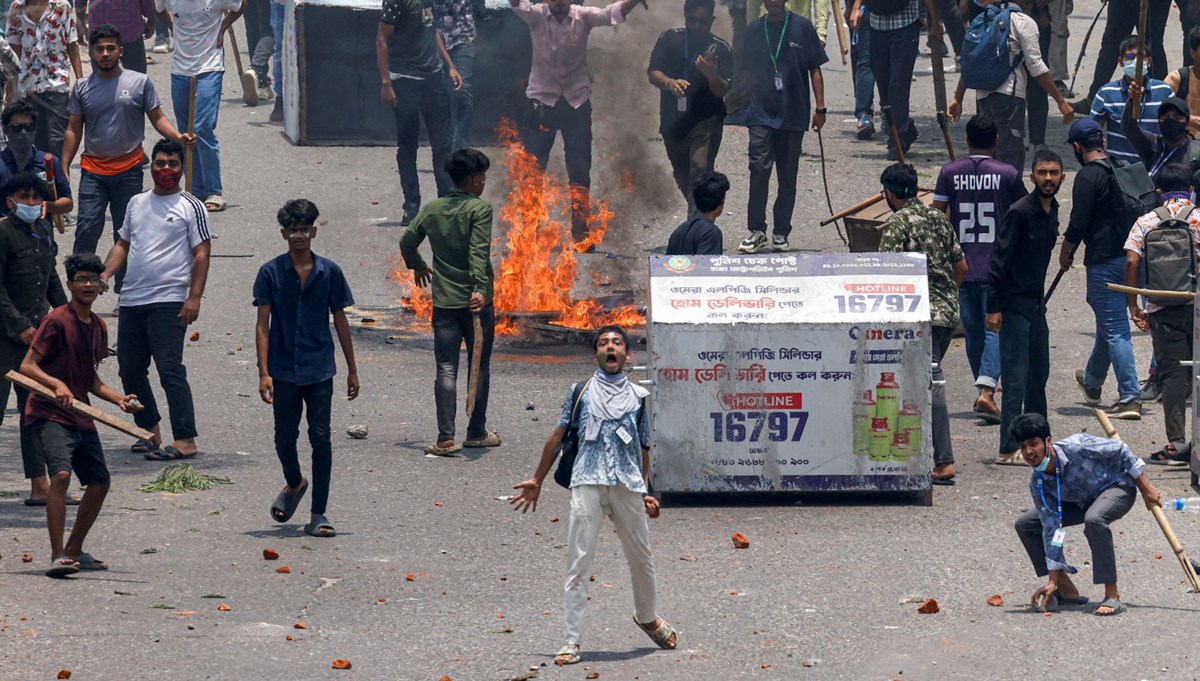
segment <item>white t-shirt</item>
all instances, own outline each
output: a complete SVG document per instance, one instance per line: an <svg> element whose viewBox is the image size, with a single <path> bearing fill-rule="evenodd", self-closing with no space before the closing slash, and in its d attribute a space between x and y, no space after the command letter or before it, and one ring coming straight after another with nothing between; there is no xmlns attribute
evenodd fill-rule
<svg viewBox="0 0 1200 681"><path fill-rule="evenodd" d="M1015 10L1011 15L1011 25L1008 37L1009 59L1010 64L1020 56L1021 60L1011 72L1005 82L993 91L977 90L977 100L983 99L994 92L997 92L1025 99L1026 95L1027 80L1030 76L1035 79L1050 70L1044 60L1040 50L1038 26L1034 18Z"/></svg>
<svg viewBox="0 0 1200 681"><path fill-rule="evenodd" d="M156 11L166 11L171 15L174 26L175 49L172 57L171 74L190 76L216 71L224 71L223 50L215 47L224 11L234 11L241 7L242 0L155 0Z"/></svg>
<svg viewBox="0 0 1200 681"><path fill-rule="evenodd" d="M185 301L190 287L193 262L192 248L211 239L205 206L199 199L184 191L159 196L151 190L136 195L129 201L124 224L119 232L120 238L129 243L126 272L119 302L120 307L140 306L153 303Z"/></svg>

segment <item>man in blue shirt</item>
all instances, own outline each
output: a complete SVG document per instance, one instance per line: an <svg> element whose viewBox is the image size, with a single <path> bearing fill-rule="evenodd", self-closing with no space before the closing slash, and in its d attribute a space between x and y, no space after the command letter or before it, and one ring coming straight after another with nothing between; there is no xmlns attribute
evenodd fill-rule
<svg viewBox="0 0 1200 681"><path fill-rule="evenodd" d="M325 517L331 474L330 412L336 366L329 322L330 312L347 365L347 398L356 399L360 389L350 331L344 309L353 304L351 291L339 265L312 252L310 243L317 233L318 207L303 198L287 202L276 215L289 251L260 266L253 290L254 304L257 308L256 351L259 370L259 393L264 402L273 405L276 452L282 466L287 485L271 505L271 515L278 523L289 521L310 483L301 475L296 444L302 411L306 411L313 462L313 494L310 521L303 530L313 537L334 537L335 529Z"/></svg>
<svg viewBox="0 0 1200 681"><path fill-rule="evenodd" d="M4 189L12 178L23 171L34 171L48 181L53 181L57 196L56 200L45 200L46 215L69 215L74 208L70 185L59 158L52 154L37 149L34 144L38 121L36 110L23 100L19 100L4 109L0 116L0 122L8 141L7 148L0 152L0 189ZM6 203L0 201L0 216L5 216L9 213ZM47 160L53 168L53 178L47 177Z"/></svg>
<svg viewBox="0 0 1200 681"><path fill-rule="evenodd" d="M536 510L541 485L568 434L579 444L570 477L571 511L568 533L568 566L565 579L566 643L555 656L557 665L575 664L581 660L581 644L587 601L587 575L591 574L602 518L609 516L620 539L631 574L636 623L662 649L675 649L679 638L668 622L656 614L656 582L648 535L647 517L659 517L658 501L647 493L646 481L650 475L649 432L644 405L648 392L628 379L624 372L628 349L628 336L620 326L601 327L593 340L598 369L583 387L572 385L559 422L546 443L534 477L513 487L521 492L509 502L518 510Z"/></svg>
<svg viewBox="0 0 1200 681"><path fill-rule="evenodd" d="M1121 78L1103 85L1093 98L1090 117L1106 128L1106 147L1110 158L1118 159L1126 163L1137 163L1140 159L1137 152L1127 139L1121 128L1121 118L1129 99L1129 85L1134 82L1137 63L1137 36L1130 36L1122 43L1118 66L1122 71ZM1150 58L1147 54L1143 64L1144 93L1138 123L1142 129L1156 136L1160 134L1158 122L1159 106L1174 94L1170 86L1164 82L1149 77Z"/></svg>
<svg viewBox="0 0 1200 681"><path fill-rule="evenodd" d="M1159 494L1144 473L1144 463L1121 441L1081 433L1051 444L1049 424L1041 414L1027 413L1014 419L1011 430L1026 462L1033 468L1029 485L1035 508L1018 517L1015 527L1038 576L1049 576L1049 582L1035 591L1031 600L1034 606L1052 610L1060 603L1083 604L1087 602L1070 579L1077 569L1067 564L1063 549L1067 527L1083 524L1091 552L1094 584L1105 584L1105 597L1093 612L1099 616L1117 615L1126 610L1118 592L1115 554L1110 524L1128 513L1139 489L1147 506L1161 505Z"/></svg>

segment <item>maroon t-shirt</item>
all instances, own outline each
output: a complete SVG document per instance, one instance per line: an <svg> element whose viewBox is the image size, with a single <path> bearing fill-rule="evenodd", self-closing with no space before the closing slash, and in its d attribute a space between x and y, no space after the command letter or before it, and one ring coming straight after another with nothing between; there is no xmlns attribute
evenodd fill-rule
<svg viewBox="0 0 1200 681"><path fill-rule="evenodd" d="M41 369L48 374L64 382L77 400L89 403L89 393L93 386L98 363L106 357L108 352L107 326L103 319L93 313L90 323L83 323L68 304L54 309L44 318L33 339L31 348L42 356ZM79 412L61 407L57 402L42 397L34 393L26 403L25 417L30 420L50 420L79 431L97 431L91 418Z"/></svg>

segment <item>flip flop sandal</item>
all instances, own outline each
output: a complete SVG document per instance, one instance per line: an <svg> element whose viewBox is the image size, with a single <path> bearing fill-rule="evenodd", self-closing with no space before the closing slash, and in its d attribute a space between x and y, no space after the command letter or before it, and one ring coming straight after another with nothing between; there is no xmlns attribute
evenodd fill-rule
<svg viewBox="0 0 1200 681"><path fill-rule="evenodd" d="M677 634L665 619L660 617L650 624L645 624L638 622L635 615L634 621L660 648L670 650L676 648L677 642Z"/></svg>
<svg viewBox="0 0 1200 681"><path fill-rule="evenodd" d="M307 535L319 538L331 538L336 536L336 531L330 522L323 516L323 515L319 515L304 526L304 531ZM323 533L322 530L328 530Z"/></svg>
<svg viewBox="0 0 1200 681"><path fill-rule="evenodd" d="M425 454L435 456L451 456L461 451L463 446L457 444L447 447L440 447L435 443L424 449Z"/></svg>
<svg viewBox="0 0 1200 681"><path fill-rule="evenodd" d="M576 644L565 644L558 652L555 657L555 665L562 666L576 664L582 660L580 646Z"/></svg>
<svg viewBox="0 0 1200 681"><path fill-rule="evenodd" d="M279 493L272 504L270 511L272 518L279 523L285 523L293 516L308 488L309 484L307 480L302 478L302 484L298 492L290 495L287 491L287 487Z"/></svg>
<svg viewBox="0 0 1200 681"><path fill-rule="evenodd" d="M158 449L144 453L145 460L160 461L181 460L190 459L196 457L199 452L185 453L172 445L167 445Z"/></svg>
<svg viewBox="0 0 1200 681"><path fill-rule="evenodd" d="M945 477L938 477L931 474L931 484L942 486L952 486L956 484L955 476Z"/></svg>
<svg viewBox="0 0 1200 681"><path fill-rule="evenodd" d="M83 552L75 559L78 564L79 570L86 571L104 571L110 568L104 561L97 559L89 553Z"/></svg>
<svg viewBox="0 0 1200 681"><path fill-rule="evenodd" d="M204 205L208 212L212 212L212 213L224 211L227 207L227 203L223 196L219 194L215 194L204 199Z"/></svg>
<svg viewBox="0 0 1200 681"><path fill-rule="evenodd" d="M468 439L464 441L463 446L470 448L475 448L496 447L502 445L500 435L492 431L486 431L486 435L482 438Z"/></svg>
<svg viewBox="0 0 1200 681"><path fill-rule="evenodd" d="M59 578L78 573L80 569L76 561L66 556L61 556L54 561L49 569L47 569L45 574L50 577Z"/></svg>
<svg viewBox="0 0 1200 681"><path fill-rule="evenodd" d="M1073 598L1067 598L1062 595L1060 590L1056 590L1053 595L1061 604L1068 605L1084 605L1089 602L1089 598L1081 595Z"/></svg>
<svg viewBox="0 0 1200 681"><path fill-rule="evenodd" d="M159 445L154 444L151 440L139 439L131 446L130 451L133 453L144 454L159 449Z"/></svg>
<svg viewBox="0 0 1200 681"><path fill-rule="evenodd" d="M47 499L43 498L39 499L26 498L23 502L25 506L32 507L45 507L47 504ZM80 503L80 498L71 496L66 497L66 506L78 506Z"/></svg>
<svg viewBox="0 0 1200 681"><path fill-rule="evenodd" d="M1126 611L1127 607L1117 599L1113 598L1108 598L1101 602L1094 611L1094 615L1104 617L1118 615ZM1097 611L1102 607L1110 608L1113 611L1109 613L1101 613Z"/></svg>

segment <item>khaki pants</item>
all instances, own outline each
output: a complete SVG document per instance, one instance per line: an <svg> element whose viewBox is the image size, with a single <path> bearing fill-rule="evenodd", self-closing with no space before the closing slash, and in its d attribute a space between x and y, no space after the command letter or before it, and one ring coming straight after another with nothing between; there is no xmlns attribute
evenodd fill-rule
<svg viewBox="0 0 1200 681"><path fill-rule="evenodd" d="M610 517L622 545L631 575L636 620L642 624L656 621L656 588L655 571L649 546L647 518L642 494L634 492L623 486L578 485L572 488L570 524L568 534L568 566L564 581L564 603L566 630L565 643L579 645L582 639L587 602L587 587L595 556L600 528L604 517Z"/></svg>

